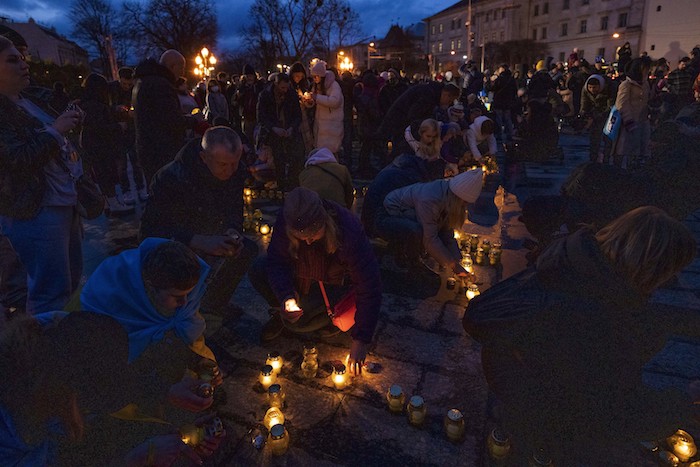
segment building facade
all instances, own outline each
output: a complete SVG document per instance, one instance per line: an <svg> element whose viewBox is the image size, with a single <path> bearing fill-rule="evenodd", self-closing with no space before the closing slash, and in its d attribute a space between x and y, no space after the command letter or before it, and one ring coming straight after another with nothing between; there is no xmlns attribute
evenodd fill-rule
<svg viewBox="0 0 700 467"><path fill-rule="evenodd" d="M697 0L647 0L645 9L641 40L640 50L648 52L649 56L656 58L664 57L669 61L673 70L681 57L688 56L693 48L700 45L700 29L697 11L700 4Z"/></svg>
<svg viewBox="0 0 700 467"><path fill-rule="evenodd" d="M14 32L23 38L28 46L28 60L51 62L61 66L66 65L83 65L89 68L89 59L87 51L82 48L75 43L57 33L54 29L39 25L30 17L27 23L14 22L10 21L6 18L0 18L0 34L3 34L2 30Z"/></svg>

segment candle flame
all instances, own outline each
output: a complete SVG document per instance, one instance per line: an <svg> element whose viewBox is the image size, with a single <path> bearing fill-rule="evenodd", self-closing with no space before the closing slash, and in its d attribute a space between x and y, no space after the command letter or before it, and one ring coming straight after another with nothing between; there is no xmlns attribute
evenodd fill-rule
<svg viewBox="0 0 700 467"><path fill-rule="evenodd" d="M296 300L294 299L290 299L285 302L285 310L289 312L300 311L301 309L297 304Z"/></svg>

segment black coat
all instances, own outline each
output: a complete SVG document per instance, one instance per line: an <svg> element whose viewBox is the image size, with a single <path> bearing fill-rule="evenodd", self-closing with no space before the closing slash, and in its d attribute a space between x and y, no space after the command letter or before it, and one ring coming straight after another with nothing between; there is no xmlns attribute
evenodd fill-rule
<svg viewBox="0 0 700 467"><path fill-rule="evenodd" d="M405 128L413 122L417 120L421 121L425 119L434 117L435 109L440 103L440 99L444 84L437 82L430 82L413 86L400 95L387 112L379 129L379 133L385 138L394 137L397 141L402 139Z"/></svg>
<svg viewBox="0 0 700 467"><path fill-rule="evenodd" d="M407 84L399 80L394 84L387 83L380 89L379 96L379 105L383 115L387 113L393 104L409 88Z"/></svg>
<svg viewBox="0 0 700 467"><path fill-rule="evenodd" d="M142 238L150 237L171 238L188 245L193 235L223 235L226 230L233 228L242 233L243 213L243 187L246 171L245 164L241 161L235 174L228 181L221 181L213 177L208 169L200 159L201 139L196 139L189 142L177 155L175 159L156 173L151 186L151 197L141 220L140 234Z"/></svg>
<svg viewBox="0 0 700 467"><path fill-rule="evenodd" d="M301 115L301 111L297 94L290 86L289 90L283 101L278 105L275 99L274 92L274 85L270 84L260 93L257 105L257 122L260 128L258 139L258 144L263 143L270 144L270 140L273 140L279 137L271 130L276 127L286 129L291 127L293 130L292 138L300 138L299 128L302 119Z"/></svg>
<svg viewBox="0 0 700 467"><path fill-rule="evenodd" d="M509 70L505 70L498 76L491 86L491 90L494 93L493 102L494 109L506 110L515 108L518 104L517 90L518 90L516 81Z"/></svg>
<svg viewBox="0 0 700 467"><path fill-rule="evenodd" d="M647 361L661 349L670 335L677 332L696 337L700 334L700 319L692 313L676 318L663 317L631 283L613 267L603 255L591 231L583 229L552 244L539 258L535 268L537 283L530 288L535 296L513 303L514 312L522 303L537 304L536 312L520 318L502 321L490 329L491 338L484 342L483 354L485 374L491 388L503 403L504 427L518 439L533 446L548 445L554 458L582 459L592 447L612 446L627 442L656 439L671 434L692 411L688 397L676 390L658 391L642 384L642 370ZM465 319L471 312L484 313L503 305L499 296L487 291L469 305Z"/></svg>
<svg viewBox="0 0 700 467"><path fill-rule="evenodd" d="M150 58L138 65L135 71L136 83L133 90L134 119L136 134L136 149L142 164L148 173L153 173L173 159L185 142L185 129L194 123L193 119L187 117L182 114L180 103L175 86L176 77L165 67Z"/></svg>

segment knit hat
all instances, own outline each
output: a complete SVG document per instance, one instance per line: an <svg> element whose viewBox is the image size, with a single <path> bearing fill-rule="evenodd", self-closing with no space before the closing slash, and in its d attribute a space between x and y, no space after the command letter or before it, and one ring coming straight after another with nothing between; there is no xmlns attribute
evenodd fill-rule
<svg viewBox="0 0 700 467"><path fill-rule="evenodd" d="M483 181L483 172L481 168L477 168L457 175L449 180L449 189L459 198L469 203L473 203L478 199L482 189Z"/></svg>
<svg viewBox="0 0 700 467"><path fill-rule="evenodd" d="M536 65L536 71L544 70L545 68L545 64L544 60L539 60Z"/></svg>
<svg viewBox="0 0 700 467"><path fill-rule="evenodd" d="M304 232L313 233L318 231L325 223L327 213L323 206L322 200L316 192L302 187L298 187L287 194L284 204L283 213L286 224L293 230L300 232Z"/></svg>
<svg viewBox="0 0 700 467"><path fill-rule="evenodd" d="M327 63L325 61L319 60L312 66L311 71L311 75L323 77L325 77L326 73L326 67Z"/></svg>

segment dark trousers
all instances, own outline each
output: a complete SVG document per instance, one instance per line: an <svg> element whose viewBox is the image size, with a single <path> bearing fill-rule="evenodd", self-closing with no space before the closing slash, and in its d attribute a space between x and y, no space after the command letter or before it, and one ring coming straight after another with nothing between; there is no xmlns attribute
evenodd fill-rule
<svg viewBox="0 0 700 467"><path fill-rule="evenodd" d="M303 169L304 161L304 150L303 143L300 138L292 137L286 138L270 137L270 145L272 149L275 168L277 176L278 188L288 192L299 185L299 175Z"/></svg>
<svg viewBox="0 0 700 467"><path fill-rule="evenodd" d="M422 252L423 247L422 243L423 231L421 224L415 220L411 219L393 216L388 214L384 207L380 207L376 213L375 220L374 233L381 238L389 242L389 248L393 255L401 254L406 256L410 260L417 260Z"/></svg>
<svg viewBox="0 0 700 467"><path fill-rule="evenodd" d="M259 249L256 243L244 237L243 242L243 248L238 257L233 258L220 256L200 255L212 268L208 280L207 290L202 300L201 308L204 312L217 313L221 310L226 310L230 302L232 295L243 277L249 269L257 256Z"/></svg>
<svg viewBox="0 0 700 467"><path fill-rule="evenodd" d="M130 190L130 184L128 174L128 165L130 162L135 185L137 190L144 188L144 171L142 167L137 153L134 147L130 147L123 151L120 151L120 155L117 159L117 164L119 175L119 183L122 189L122 192L125 193Z"/></svg>
<svg viewBox="0 0 700 467"><path fill-rule="evenodd" d="M27 297L27 273L20 261L8 237L0 233L0 305L6 308L16 307L25 310Z"/></svg>
<svg viewBox="0 0 700 467"><path fill-rule="evenodd" d="M299 294L298 305L304 312L301 318L296 323L283 322L286 328L295 333L307 333L321 329L332 323L327 313L325 304L317 282L311 286L308 294ZM267 272L267 256L257 258L249 270L249 278L254 288L267 302L272 307L278 307L282 306L271 288ZM336 304L349 290L349 286L331 285L324 283L330 304Z"/></svg>

